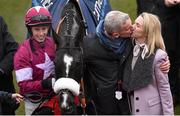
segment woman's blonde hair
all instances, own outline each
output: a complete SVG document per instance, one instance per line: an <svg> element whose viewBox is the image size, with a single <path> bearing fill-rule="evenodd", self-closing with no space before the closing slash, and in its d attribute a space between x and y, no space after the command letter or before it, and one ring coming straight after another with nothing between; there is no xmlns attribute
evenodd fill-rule
<svg viewBox="0 0 180 116"><path fill-rule="evenodd" d="M149 55L154 54L156 48L157 50L158 48L164 50L165 52L165 47L163 39L161 33L161 24L157 16L149 13L143 12L145 13L143 13L139 16L142 16L143 20L143 29L146 36L146 43L148 47L149 51L148 56L151 56Z"/></svg>

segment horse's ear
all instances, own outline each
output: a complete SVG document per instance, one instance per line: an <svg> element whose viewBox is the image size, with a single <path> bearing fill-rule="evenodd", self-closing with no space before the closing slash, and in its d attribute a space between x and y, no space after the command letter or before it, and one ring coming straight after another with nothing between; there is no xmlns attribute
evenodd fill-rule
<svg viewBox="0 0 180 116"><path fill-rule="evenodd" d="M60 38L54 30L53 28L52 30L52 36L54 40L57 45L58 46L59 46L60 40Z"/></svg>

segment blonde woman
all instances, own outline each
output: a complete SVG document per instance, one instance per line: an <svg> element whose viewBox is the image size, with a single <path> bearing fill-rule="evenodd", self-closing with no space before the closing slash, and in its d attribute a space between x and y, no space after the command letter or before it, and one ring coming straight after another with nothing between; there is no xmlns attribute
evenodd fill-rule
<svg viewBox="0 0 180 116"><path fill-rule="evenodd" d="M132 34L134 46L132 53L127 60L124 72L123 79L123 88L128 91L129 98L130 103L129 104L132 111L130 112L134 115L173 115L174 113L172 96L171 94L170 87L168 79L168 75L163 73L160 69L160 65L165 59L167 55L165 51L165 47L162 36L161 35L161 25L158 19L155 15L147 13L141 13L137 18L134 25L133 26L133 32Z"/></svg>

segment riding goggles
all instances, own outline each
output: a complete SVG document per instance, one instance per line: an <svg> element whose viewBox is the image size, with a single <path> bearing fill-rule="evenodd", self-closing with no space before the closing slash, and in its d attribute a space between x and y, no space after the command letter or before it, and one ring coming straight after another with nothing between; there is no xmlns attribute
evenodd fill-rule
<svg viewBox="0 0 180 116"><path fill-rule="evenodd" d="M43 15L38 15L31 18L31 23L44 22L51 22L51 17Z"/></svg>

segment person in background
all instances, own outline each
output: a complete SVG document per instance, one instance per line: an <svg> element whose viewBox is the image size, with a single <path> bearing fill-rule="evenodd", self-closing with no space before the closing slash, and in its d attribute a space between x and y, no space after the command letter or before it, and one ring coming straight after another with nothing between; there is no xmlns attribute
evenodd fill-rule
<svg viewBox="0 0 180 116"><path fill-rule="evenodd" d="M172 93L174 102L174 106L175 106L180 103L180 78L179 74L180 62L180 52L177 50L180 49L180 12L179 14L180 8L180 0L137 0L137 9L141 9L142 10L137 10L138 14L143 12L147 12L155 14L159 17L162 27L162 34L166 48L166 50L168 54L171 66L168 74L171 88ZM147 7L151 7L152 10L147 10ZM145 4L150 3L152 4L148 6ZM153 6L153 10L152 8Z"/></svg>
<svg viewBox="0 0 180 116"><path fill-rule="evenodd" d="M52 88L54 83L55 83L54 73L55 73L54 65L53 61L55 57L55 43L51 37L47 36L51 28L51 22L52 18L50 13L49 12L46 8L40 6L36 6L29 9L26 14L25 19L25 24L29 33L30 33L30 38L29 38L22 43L16 53L14 59L14 66L16 77L17 82L19 87L20 87L20 93L25 96L25 111L26 115L31 115L33 111L37 108L40 102L33 102L33 99L37 99L37 94L43 95L41 97L46 97L49 93L53 92ZM31 95L32 100L28 99L27 95Z"/></svg>
<svg viewBox="0 0 180 116"><path fill-rule="evenodd" d="M180 77L179 73L180 65L180 52L178 51L180 48L180 13L179 15L180 7L180 0L157 0L156 3L156 9L155 13L160 19L161 25L162 23L162 34L165 44L166 48L170 61L171 65L170 70L168 74L172 93L174 102L174 106L175 106L180 103Z"/></svg>
<svg viewBox="0 0 180 116"><path fill-rule="evenodd" d="M155 9L155 1L157 0L136 0L137 8L137 16L143 12L153 13Z"/></svg>
<svg viewBox="0 0 180 116"><path fill-rule="evenodd" d="M96 33L91 33L84 37L83 42L83 51L85 68L84 69L84 78L85 94L87 101L92 100L95 104L98 115L111 114L121 114L125 115L130 114L127 96L127 92L122 89L123 82L122 77L124 65L128 56L133 49L132 42L130 38L132 31L132 23L130 18L128 14L120 11L111 11L106 15L104 20L100 21L96 29ZM169 67L169 62L164 62L166 63L162 63L161 68L167 74Z"/></svg>
<svg viewBox="0 0 180 116"><path fill-rule="evenodd" d="M13 70L13 58L16 51L18 47L18 43L15 40L11 34L8 30L8 27L6 23L3 18L3 17L0 16L0 91L2 91L10 93L15 93L15 88L14 88L12 72ZM15 102L11 102L13 104L9 104L9 102L2 100L4 101L0 101L0 107L2 116L3 115L13 115L15 114L15 110L18 108L19 104Z"/></svg>
<svg viewBox="0 0 180 116"><path fill-rule="evenodd" d="M160 21L159 21L157 16L149 13L141 13L137 18L134 25L133 26L133 32L131 36L135 39L133 40L134 46L133 50L130 55L127 59L127 61L125 65L123 77L123 87L128 93L130 100L131 114L134 115L174 115L173 103L172 96L168 79L168 75L163 73L160 69L160 64L166 59L167 55L165 51L165 47L161 33L161 26Z"/></svg>
<svg viewBox="0 0 180 116"><path fill-rule="evenodd" d="M9 105L15 105L10 103L13 102L16 104L19 104L22 100L23 102L23 96L19 95L21 94L15 93L9 93L4 91L0 91L0 102L6 101L6 102L11 104ZM1 104L0 107L0 115L3 115L2 108Z"/></svg>

